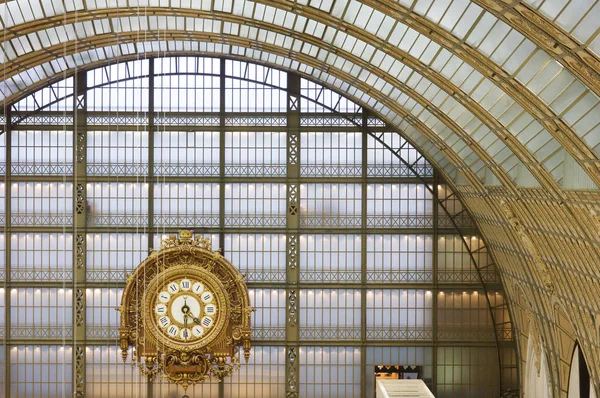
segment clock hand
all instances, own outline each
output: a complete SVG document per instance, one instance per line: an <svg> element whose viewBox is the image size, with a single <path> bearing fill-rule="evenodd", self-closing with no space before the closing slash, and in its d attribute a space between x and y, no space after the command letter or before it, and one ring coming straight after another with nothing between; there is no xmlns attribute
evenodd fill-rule
<svg viewBox="0 0 600 398"><path fill-rule="evenodd" d="M184 328L187 329L188 319L188 314L185 314L184 312ZM187 340L187 333L184 333L185 337L186 342Z"/></svg>

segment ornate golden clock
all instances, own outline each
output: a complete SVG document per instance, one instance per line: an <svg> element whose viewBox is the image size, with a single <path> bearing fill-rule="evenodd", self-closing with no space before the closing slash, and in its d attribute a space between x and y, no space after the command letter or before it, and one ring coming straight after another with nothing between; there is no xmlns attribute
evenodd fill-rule
<svg viewBox="0 0 600 398"><path fill-rule="evenodd" d="M208 239L192 236L192 231L180 231L180 238L173 235L163 241L159 251L154 251L128 277L119 309L121 316L119 334L123 360L127 359L129 346L134 346L134 360L151 381L158 373L183 387L215 377L220 380L229 375L239 366L238 347L243 347L245 360L249 359L251 342L251 327L250 318L252 310L247 289L243 277L231 263L217 251L213 251Z"/></svg>

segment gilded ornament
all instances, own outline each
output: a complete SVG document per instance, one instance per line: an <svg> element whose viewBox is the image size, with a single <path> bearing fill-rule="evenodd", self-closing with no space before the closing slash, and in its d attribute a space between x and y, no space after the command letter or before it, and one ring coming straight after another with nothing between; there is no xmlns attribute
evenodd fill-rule
<svg viewBox="0 0 600 398"><path fill-rule="evenodd" d="M187 389L189 385L203 382L213 377L219 380L231 375L239 366L239 347L243 348L245 361L249 360L251 345L251 314L253 310L244 278L234 266L217 251L213 251L209 239L193 235L192 231L180 231L179 236L171 235L164 239L158 251L151 251L148 257L128 277L121 304L117 309L120 313L119 339L123 360L127 359L129 347L134 346L134 361L149 381L159 375Z"/></svg>

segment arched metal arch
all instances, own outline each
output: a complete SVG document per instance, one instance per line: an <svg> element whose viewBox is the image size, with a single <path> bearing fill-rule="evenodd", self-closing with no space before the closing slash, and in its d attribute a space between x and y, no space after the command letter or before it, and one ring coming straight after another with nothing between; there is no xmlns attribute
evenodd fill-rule
<svg viewBox="0 0 600 398"><path fill-rule="evenodd" d="M396 104L390 104L390 109L397 114L403 115L406 120L414 126L415 132L424 133L431 142L435 145L438 154L441 153L448 158L465 177L469 183L484 190L483 186L479 179L457 154L439 137L427 126L424 123L407 113ZM360 89L362 93L368 92L370 86L366 86L361 80L346 73L330 67L328 67L328 74L343 81L349 82ZM296 55L293 60L317 69L316 70L321 71L320 64L311 57L304 55ZM261 53L265 47L272 52L264 52L267 54L273 53L278 56L283 57L287 59L288 53L278 48L269 48L266 44L260 43ZM241 48L252 48L252 42L233 37L228 41L233 45L241 45ZM369 96L377 95L377 100L384 102L389 102L388 98L378 92L371 92ZM312 80L317 80L314 76L307 72L295 71ZM268 62L262 62L266 64L281 69L281 65L273 65ZM345 97L355 98L352 94L346 93L342 93ZM513 190L517 189L508 179L509 187ZM187 35L182 34L182 39L187 39ZM325 83L321 80L318 80L319 85ZM182 54L179 52L172 52L171 54ZM71 73L62 73L63 77ZM353 99L360 104L361 100ZM98 64L107 63L107 61L103 61ZM390 124L389 118L384 117ZM136 55L131 57L137 59ZM157 55L164 55L163 52Z"/></svg>
<svg viewBox="0 0 600 398"><path fill-rule="evenodd" d="M452 36L440 27L415 13L395 3L382 5L386 2L368 1L364 3L386 14L393 15L397 19L437 42L473 66L484 75L494 80L496 85L506 92L533 115L560 144L580 165L598 185L600 181L597 156L570 127L559 121L551 109L525 87L498 67L489 69L491 64L479 51L471 50L462 43L463 47L461 51L457 51L457 43L447 38ZM509 134L502 134L508 145L522 159L524 163L542 184L547 189L552 192L560 192L559 188L553 185L553 179L545 174L543 167L533 167L537 163L527 158L528 150ZM316 15L314 19L324 21L328 18L328 26L340 26L345 30L358 30L356 26L340 21L313 7L303 6L299 4L290 5L286 2L279 0L268 0L264 4L277 6L281 9L298 10L304 15ZM129 10L121 9L104 9L95 11L84 11L64 14L62 22L73 19L73 15L79 21L96 16L106 16L116 10L118 16L127 15ZM162 11L158 8L152 7L148 9L153 13L165 12L171 15L211 15L213 19L219 12L211 12L171 8ZM378 47L382 47L381 40L374 41L377 37L361 30L359 33L366 37ZM389 48L389 53L402 53L396 48ZM419 26L415 21L426 22L426 28ZM228 16L222 18L234 18L230 14L221 13ZM35 29L41 29L39 24L35 24ZM260 23L254 20L253 24ZM496 128L501 125L496 123Z"/></svg>
<svg viewBox="0 0 600 398"><path fill-rule="evenodd" d="M499 387L502 391L502 373L503 365L498 334L505 328L500 328L505 324L498 324L490 300L486 281L482 274L483 270L479 265L472 250L466 239L464 225L464 212L468 212L467 207L453 216L444 204L450 197L444 200L439 197L437 189L431 185L431 181L422 176L415 168L415 164L419 159L413 163L409 163L399 155L402 148L392 148L383 138L382 133L375 132L364 123L357 123L355 115L343 113L305 95L301 95L302 98L346 119L363 130L391 153L418 178L432 196L435 205L442 209L453 230L460 236L464 249L468 254L471 262L475 268L480 285L485 295L489 314L494 330L494 341L497 354ZM17 121L11 121L12 128L27 118L36 114L56 103L74 96L75 92L59 98L32 111L28 112ZM89 90L103 87L113 84L151 76L147 74L106 81L86 88ZM243 81L260 84L273 89L280 89L280 87L262 81L226 75L226 77ZM219 74L199 73L185 72L187 73L170 72L172 73L158 73L153 76L191 75L202 76L220 76ZM342 96L347 96L333 88L322 85ZM480 247L478 251L486 248L484 237L479 232L479 235L484 242L484 246ZM85 70L79 70L78 73L84 73L95 68L90 68ZM409 142L404 135L396 131L402 138ZM486 268L495 266L492 261ZM310 78L310 80L321 85L323 84ZM363 105L359 105L364 109L369 109ZM504 303L508 308L508 300ZM473 220L469 213L468 219ZM462 222L456 221L461 218ZM467 232L472 234L472 230ZM517 370L517 379L519 374Z"/></svg>

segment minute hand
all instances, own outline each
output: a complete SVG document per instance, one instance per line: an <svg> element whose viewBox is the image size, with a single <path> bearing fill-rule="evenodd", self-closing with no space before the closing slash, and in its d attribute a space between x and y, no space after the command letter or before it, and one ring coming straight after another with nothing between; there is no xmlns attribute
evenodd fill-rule
<svg viewBox="0 0 600 398"><path fill-rule="evenodd" d="M199 325L203 326L202 325L200 321L197 317L193 316L194 315L190 313L190 315L193 321Z"/></svg>

